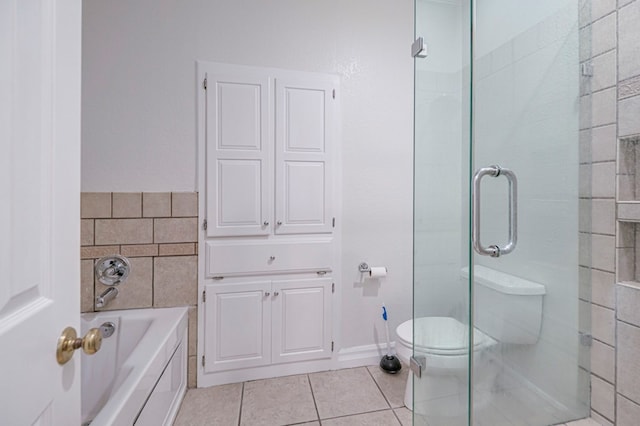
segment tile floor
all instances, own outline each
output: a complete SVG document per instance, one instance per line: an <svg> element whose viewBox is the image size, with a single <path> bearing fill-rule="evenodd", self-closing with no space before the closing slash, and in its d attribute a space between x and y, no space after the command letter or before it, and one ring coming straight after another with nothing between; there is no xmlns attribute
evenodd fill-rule
<svg viewBox="0 0 640 426"><path fill-rule="evenodd" d="M407 426L412 425L412 413L403 404L406 380L409 369L405 366L396 376L383 373L377 365L356 368L283 377L188 390L173 426L197 426L201 425L230 426L291 425L356 426ZM563 424L557 426L599 426L592 419L586 419ZM502 418L491 425L525 425L530 423ZM544 421L534 414L530 419L534 425Z"/></svg>

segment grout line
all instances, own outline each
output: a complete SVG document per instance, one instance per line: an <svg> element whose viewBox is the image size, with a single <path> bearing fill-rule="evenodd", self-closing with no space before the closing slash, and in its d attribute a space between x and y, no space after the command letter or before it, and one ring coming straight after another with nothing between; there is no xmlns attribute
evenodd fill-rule
<svg viewBox="0 0 640 426"><path fill-rule="evenodd" d="M385 393L369 369L368 366L365 366L365 368L367 372L372 379L378 389L387 403L390 409L391 407L392 409L390 402Z"/></svg>
<svg viewBox="0 0 640 426"><path fill-rule="evenodd" d="M311 383L310 374L306 374L309 385L309 387L311 391L312 398L314 403L314 405L316 412L317 418L320 424L321 424L321 422L318 409L316 400L312 385Z"/></svg>
<svg viewBox="0 0 640 426"><path fill-rule="evenodd" d="M242 417L242 411L243 403L244 391L245 383L247 382L242 382L241 392L240 399L239 409L238 416L238 426L240 426Z"/></svg>

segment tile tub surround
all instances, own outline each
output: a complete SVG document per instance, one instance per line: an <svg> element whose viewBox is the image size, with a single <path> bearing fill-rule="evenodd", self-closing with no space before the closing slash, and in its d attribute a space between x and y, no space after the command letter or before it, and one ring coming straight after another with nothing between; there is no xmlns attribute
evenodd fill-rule
<svg viewBox="0 0 640 426"><path fill-rule="evenodd" d="M161 307L189 306L189 387L195 387L197 319L197 278L198 194L194 192L134 193L81 193L81 311L86 312L110 310ZM94 278L93 265L97 259L112 254L120 254L129 258L132 266L131 273L127 281L118 287L119 295L102 309L95 309L95 297L107 288Z"/></svg>

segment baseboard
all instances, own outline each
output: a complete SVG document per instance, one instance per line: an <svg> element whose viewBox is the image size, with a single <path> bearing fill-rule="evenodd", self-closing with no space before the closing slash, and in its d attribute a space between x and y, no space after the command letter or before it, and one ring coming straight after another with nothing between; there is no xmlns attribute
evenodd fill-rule
<svg viewBox="0 0 640 426"><path fill-rule="evenodd" d="M380 361L381 357L386 353L386 345L371 344L341 349L338 353L336 364L336 369L361 367L359 366L377 365ZM391 342L392 349L395 348L395 342Z"/></svg>

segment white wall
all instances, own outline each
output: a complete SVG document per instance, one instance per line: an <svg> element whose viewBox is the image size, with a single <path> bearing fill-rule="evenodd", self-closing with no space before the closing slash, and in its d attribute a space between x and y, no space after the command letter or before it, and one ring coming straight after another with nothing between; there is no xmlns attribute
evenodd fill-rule
<svg viewBox="0 0 640 426"><path fill-rule="evenodd" d="M343 245L342 310L342 347L372 344L382 335L375 327L380 325L380 303L387 303L393 327L411 316L412 274L412 122L413 61L409 54L413 33L413 4L412 0L371 2L365 0L304 2L291 0L259 1L190 0L178 2L170 0L85 0L83 4L83 72L82 191L196 191L196 99L195 60L202 60L320 72L336 73L341 76L342 138ZM357 266L363 259L374 265L387 265L389 274L379 287L357 285Z"/></svg>

